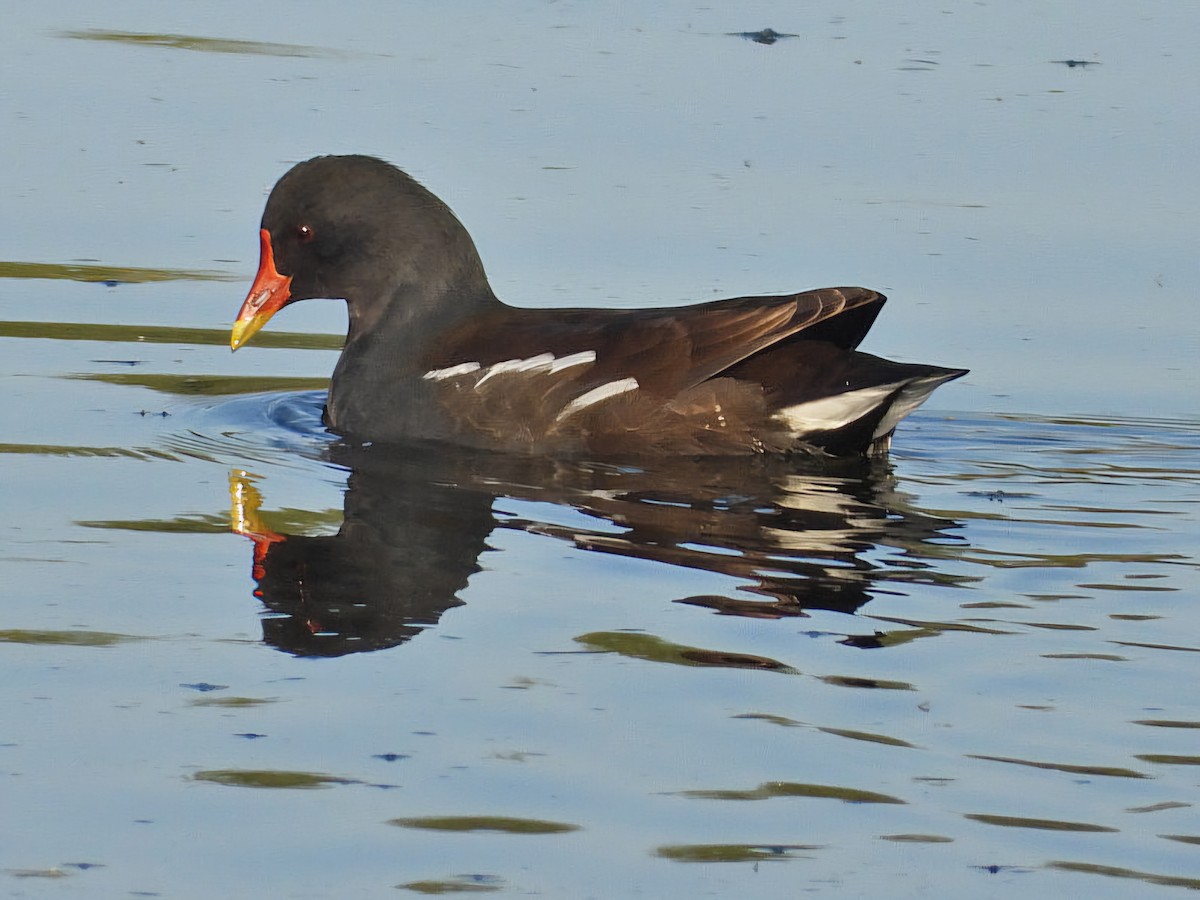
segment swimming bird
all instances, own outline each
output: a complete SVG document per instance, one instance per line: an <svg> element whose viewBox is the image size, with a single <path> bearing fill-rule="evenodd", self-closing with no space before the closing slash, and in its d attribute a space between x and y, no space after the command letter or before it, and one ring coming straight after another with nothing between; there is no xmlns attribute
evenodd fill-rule
<svg viewBox="0 0 1200 900"><path fill-rule="evenodd" d="M342 299L349 309L348 335L331 380L323 419L330 431L361 442L433 441L523 454L618 457L809 452L834 455L885 454L897 424L943 383L962 376L967 370L895 362L856 351L887 298L862 287L825 288L786 295L742 297L687 306L633 310L520 308L505 304L494 295L472 238L447 205L403 171L372 156L320 156L296 165L274 185L261 220L259 270L233 327L231 345L235 351L286 305L309 298Z"/></svg>

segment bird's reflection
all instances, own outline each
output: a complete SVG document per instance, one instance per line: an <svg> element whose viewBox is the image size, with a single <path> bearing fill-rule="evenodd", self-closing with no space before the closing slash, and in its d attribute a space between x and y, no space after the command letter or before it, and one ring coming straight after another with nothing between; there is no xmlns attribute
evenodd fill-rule
<svg viewBox="0 0 1200 900"><path fill-rule="evenodd" d="M284 534L267 526L254 477L235 472L231 479L234 530L252 539L255 594L265 606L264 638L272 646L302 656L332 656L396 646L437 622L480 567L479 558L495 528L518 529L566 541L582 548L734 576L740 584L731 594L679 598L679 602L708 607L722 614L776 618L801 616L811 608L852 612L874 597L922 579L953 542L956 523L916 511L897 489L886 463L861 460L815 466L779 459L674 460L648 467L510 458L451 449L353 448L335 444L330 461L349 469L342 526L335 535ZM555 521L530 517L541 502L576 511ZM525 518L509 511L503 500L538 501L513 505Z"/></svg>

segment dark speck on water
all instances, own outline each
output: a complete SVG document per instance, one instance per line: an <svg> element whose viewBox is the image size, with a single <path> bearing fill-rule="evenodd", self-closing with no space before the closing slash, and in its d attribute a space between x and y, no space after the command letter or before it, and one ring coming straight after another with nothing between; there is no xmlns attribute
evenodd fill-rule
<svg viewBox="0 0 1200 900"><path fill-rule="evenodd" d="M871 635L851 635L838 642L840 644L860 649L879 649L885 646L884 635L878 631Z"/></svg>
<svg viewBox="0 0 1200 900"><path fill-rule="evenodd" d="M967 496L981 498L997 502L1002 502L1006 500L1032 498L1036 494L1025 492L1008 492L1001 490L993 491L975 491L963 492Z"/></svg>
<svg viewBox="0 0 1200 900"><path fill-rule="evenodd" d="M1065 59L1063 60L1054 60L1052 63L1065 65L1070 68L1081 67L1086 67L1092 65L1099 65L1099 62L1095 61L1080 60L1074 59Z"/></svg>
<svg viewBox="0 0 1200 900"><path fill-rule="evenodd" d="M743 32L727 33L731 36L737 36L764 45L771 45L775 43L780 39L798 37L798 34L786 33L780 33L771 28L766 28L759 31L753 32Z"/></svg>

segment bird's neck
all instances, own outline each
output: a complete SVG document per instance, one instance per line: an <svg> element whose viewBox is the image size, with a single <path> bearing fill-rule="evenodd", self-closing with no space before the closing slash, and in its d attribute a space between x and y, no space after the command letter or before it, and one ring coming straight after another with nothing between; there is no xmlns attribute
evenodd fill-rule
<svg viewBox="0 0 1200 900"><path fill-rule="evenodd" d="M442 338L463 321L502 305L485 285L483 291L462 291L438 297L398 290L388 302L365 306L349 302L349 327L347 341L333 374L326 404L326 424L336 433L380 440L395 440L418 436L433 440L448 439L452 436L444 431L444 423L435 414L429 393L431 384L421 377L426 368L424 359Z"/></svg>
<svg viewBox="0 0 1200 900"><path fill-rule="evenodd" d="M347 300L349 317L346 349L355 348L358 355L385 355L394 367L403 367L405 361L410 361L415 365L430 343L460 324L502 305L484 282L467 286L451 286L431 292L428 286L420 287L401 284L394 289L384 302L360 303L351 299Z"/></svg>

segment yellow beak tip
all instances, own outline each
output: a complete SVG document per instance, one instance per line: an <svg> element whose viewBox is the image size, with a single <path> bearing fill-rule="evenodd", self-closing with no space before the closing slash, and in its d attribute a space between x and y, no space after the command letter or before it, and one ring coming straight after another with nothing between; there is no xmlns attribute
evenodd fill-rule
<svg viewBox="0 0 1200 900"><path fill-rule="evenodd" d="M231 328L230 344L231 350L235 351L245 344L265 323L269 317L259 315L236 321Z"/></svg>

